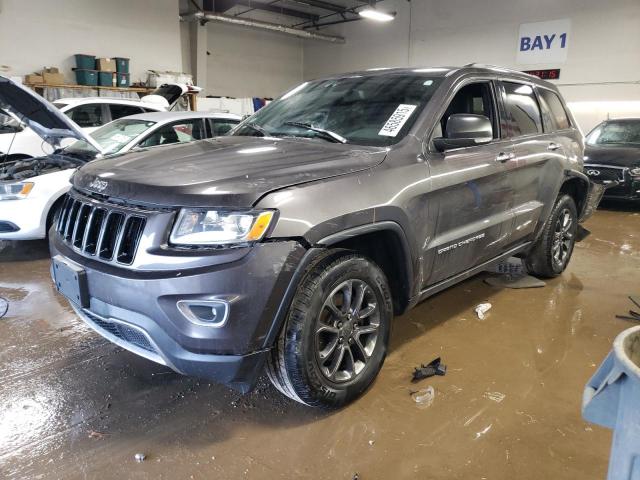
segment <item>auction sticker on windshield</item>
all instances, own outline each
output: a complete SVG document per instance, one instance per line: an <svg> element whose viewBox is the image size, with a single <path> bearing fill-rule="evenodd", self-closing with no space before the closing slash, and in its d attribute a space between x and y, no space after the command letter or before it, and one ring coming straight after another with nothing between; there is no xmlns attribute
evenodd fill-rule
<svg viewBox="0 0 640 480"><path fill-rule="evenodd" d="M377 135L395 137L412 114L417 106L408 104L400 104L389 118Z"/></svg>

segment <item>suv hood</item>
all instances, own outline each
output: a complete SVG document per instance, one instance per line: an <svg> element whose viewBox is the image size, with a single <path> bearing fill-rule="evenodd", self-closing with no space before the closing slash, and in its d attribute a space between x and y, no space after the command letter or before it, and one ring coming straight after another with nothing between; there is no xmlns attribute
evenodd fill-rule
<svg viewBox="0 0 640 480"><path fill-rule="evenodd" d="M73 138L83 140L92 145L98 152L102 153L101 147L89 136L83 132L72 120L62 113L56 107L34 92L20 85L5 77L0 76L0 109L21 123L25 124L45 141L55 147L59 146L60 140L64 138Z"/></svg>
<svg viewBox="0 0 640 480"><path fill-rule="evenodd" d="M640 165L640 146L636 147L628 145L608 145L604 146L594 145L586 146L584 164L597 164L631 168Z"/></svg>
<svg viewBox="0 0 640 480"><path fill-rule="evenodd" d="M168 206L241 207L252 206L264 195L272 191L295 185L372 168L384 160L388 149L328 143L320 140L228 136L170 147L165 147L89 163L75 173L72 182L79 189L125 200L134 203Z"/></svg>

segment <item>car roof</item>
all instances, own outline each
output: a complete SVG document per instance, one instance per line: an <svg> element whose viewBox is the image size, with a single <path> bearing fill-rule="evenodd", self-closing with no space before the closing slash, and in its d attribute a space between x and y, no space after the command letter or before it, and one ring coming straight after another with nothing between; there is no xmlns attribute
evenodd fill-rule
<svg viewBox="0 0 640 480"><path fill-rule="evenodd" d="M151 112L133 115L121 118L141 120L145 121L164 122L183 119L204 118L210 118L234 120L240 121L242 117L238 115L228 113L208 112L188 111L168 112L165 111L161 112Z"/></svg>
<svg viewBox="0 0 640 480"><path fill-rule="evenodd" d="M157 105L142 102L141 99L116 98L108 97L78 97L76 98L61 98L54 101L51 103L57 104L62 103L68 105L95 104L104 104L102 103L142 106L149 108L157 109L162 108Z"/></svg>
<svg viewBox="0 0 640 480"><path fill-rule="evenodd" d="M543 80L538 77L519 71L503 67L476 63L460 66L428 66L381 68L375 68L361 71L357 71L325 77L331 79L347 78L357 76L382 76L405 75L418 74L431 77L449 77L453 75L462 75L467 73L500 75L517 79L556 90L555 84Z"/></svg>
<svg viewBox="0 0 640 480"><path fill-rule="evenodd" d="M640 122L640 117L622 117L618 118L610 118L600 123L608 123L619 122L624 123L628 122L631 123Z"/></svg>

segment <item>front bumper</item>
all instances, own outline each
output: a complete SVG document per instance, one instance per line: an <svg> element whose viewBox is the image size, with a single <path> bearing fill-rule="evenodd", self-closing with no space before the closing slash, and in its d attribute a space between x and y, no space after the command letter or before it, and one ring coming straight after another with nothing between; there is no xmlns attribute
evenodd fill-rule
<svg viewBox="0 0 640 480"><path fill-rule="evenodd" d="M619 183L607 188L604 193L604 198L610 199L631 200L640 200L640 179L634 178L628 181Z"/></svg>
<svg viewBox="0 0 640 480"><path fill-rule="evenodd" d="M0 240L28 240L45 238L46 234L45 226L46 222L46 216L44 213L46 205L46 201L39 198L27 198L16 200L6 200L0 201L0 226L4 225L7 228L0 228ZM7 227L12 225L12 229Z"/></svg>
<svg viewBox="0 0 640 480"><path fill-rule="evenodd" d="M86 309L72 304L80 317L101 335L124 348L155 362L166 365L182 374L206 378L229 385L241 391L247 391L252 387L260 372L273 339L273 333L295 273L307 250L295 241L261 243L246 249L245 255L235 255L229 263L219 264L212 260L212 266L187 269L179 269L179 257L164 258L171 270L143 271L117 267L85 257L64 243L56 233L49 236L52 256L59 255L68 263L81 267L85 271L89 301ZM204 301L222 298L229 303L229 317L222 327L214 327L195 323L181 313L176 303L181 300Z"/></svg>
<svg viewBox="0 0 640 480"><path fill-rule="evenodd" d="M633 200L640 200L640 177L633 176L630 172L630 168L596 164L585 164L584 168L591 181L604 186L604 198L610 199Z"/></svg>
<svg viewBox="0 0 640 480"><path fill-rule="evenodd" d="M601 201L605 192L606 187L602 184L590 181L586 199L579 220L580 222L584 222L593 215Z"/></svg>

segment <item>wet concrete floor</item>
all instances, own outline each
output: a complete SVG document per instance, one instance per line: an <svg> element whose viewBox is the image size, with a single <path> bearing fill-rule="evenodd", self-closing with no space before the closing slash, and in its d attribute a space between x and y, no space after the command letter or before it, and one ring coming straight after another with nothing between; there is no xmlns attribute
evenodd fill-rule
<svg viewBox="0 0 640 480"><path fill-rule="evenodd" d="M0 243L0 296L10 301L9 313L0 320L0 478L199 479L221 478L352 479L357 472L360 479L604 479L611 437L607 430L585 423L579 416L583 386L610 349L613 338L631 324L613 317L630 309L627 294L640 294L640 209L602 209L588 222L593 234L578 246L567 272L540 289L503 290L488 286L478 276L435 296L394 322L389 356L379 378L362 399L342 410L328 415L284 399L264 378L254 392L244 397L224 387L181 376L105 342L80 322L50 284L48 254L45 242ZM416 385L409 383L413 367L440 355L449 368L446 376L427 379ZM416 404L409 392L432 385L436 395L430 406ZM487 300L494 305L483 322L472 312L476 304ZM133 458L136 453L144 453L147 460L138 464Z"/></svg>

